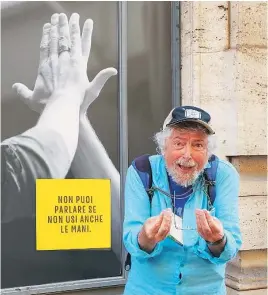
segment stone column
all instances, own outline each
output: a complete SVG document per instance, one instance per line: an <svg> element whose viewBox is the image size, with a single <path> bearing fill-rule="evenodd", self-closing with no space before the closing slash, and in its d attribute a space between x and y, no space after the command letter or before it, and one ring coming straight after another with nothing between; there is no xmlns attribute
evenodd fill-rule
<svg viewBox="0 0 268 295"><path fill-rule="evenodd" d="M226 284L229 295L248 294L262 295L267 293L267 129L267 2L199 2L181 2L181 47L182 105L197 105L209 111L212 117L212 123L216 131L218 142L217 155L230 161L237 169L241 177L240 190L240 222L243 240L243 246L236 258L228 264L226 274Z"/></svg>

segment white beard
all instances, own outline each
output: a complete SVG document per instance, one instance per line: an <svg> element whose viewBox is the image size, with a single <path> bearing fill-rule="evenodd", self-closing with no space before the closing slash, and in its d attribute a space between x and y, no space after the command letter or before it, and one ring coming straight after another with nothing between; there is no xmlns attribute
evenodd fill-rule
<svg viewBox="0 0 268 295"><path fill-rule="evenodd" d="M196 167L192 172L188 173L187 173L180 171L177 170L176 167L178 164L182 164L180 160L178 160L170 167L165 166L168 172L168 173L174 182L178 184L183 187L187 187L194 184L194 182L198 179L199 175L203 172L203 168L199 170L198 171ZM197 165L196 164L193 160L191 160L189 161L188 162L190 168L193 164ZM187 167L187 162L183 160L183 164L186 164Z"/></svg>

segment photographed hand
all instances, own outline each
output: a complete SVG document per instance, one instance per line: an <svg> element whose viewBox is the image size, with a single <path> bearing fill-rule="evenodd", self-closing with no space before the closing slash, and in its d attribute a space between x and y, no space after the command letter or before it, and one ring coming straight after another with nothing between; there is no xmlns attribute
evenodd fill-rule
<svg viewBox="0 0 268 295"><path fill-rule="evenodd" d="M197 230L201 237L205 240L209 242L215 242L221 239L224 235L224 229L222 223L215 217L211 216L207 210L196 209L196 216Z"/></svg>
<svg viewBox="0 0 268 295"><path fill-rule="evenodd" d="M43 28L43 34L40 49L40 59L37 79L35 84L34 91L30 91L25 85L18 83L14 84L13 87L26 103L35 111L42 111L49 97L56 92L60 93L73 92L77 99L81 99L81 104L84 96L88 81L84 66L84 57L82 56L81 45L81 39L79 23L79 17L76 13L71 16L69 26L66 14L54 14L51 18L51 24L45 24Z"/></svg>
<svg viewBox="0 0 268 295"><path fill-rule="evenodd" d="M81 108L80 113L85 114L90 104L96 99L107 80L113 75L117 74L116 68L108 68L99 72L93 81L89 82L87 75L87 64L90 52L93 23L90 19L86 20L83 27L82 38L80 34L79 19L79 15L75 13L71 17L69 23L65 14L54 14L51 18L51 24L48 23L44 25L42 38L40 48L40 58L37 78L35 84L34 91L29 90L25 85L16 82L13 87L24 102L33 110L37 112L42 112L46 104L54 89L55 83L55 71L58 66L55 51L56 49L61 66L60 75L64 74L64 70L72 65L76 67L80 71L73 71L73 82L79 80L83 82L81 86L79 82L76 86L81 87L79 91L83 92L86 88L86 93ZM68 48L71 45L70 57L67 51L60 52L62 48ZM50 50L52 46L53 54L54 67L52 61ZM55 42L57 38L57 43Z"/></svg>
<svg viewBox="0 0 268 295"><path fill-rule="evenodd" d="M152 251L155 246L158 242L164 240L170 231L172 218L172 213L171 209L167 209L162 211L160 215L152 217L146 220L138 237L138 241L141 248L147 251Z"/></svg>
<svg viewBox="0 0 268 295"><path fill-rule="evenodd" d="M82 104L80 111L80 115L85 115L87 110L90 105L99 95L99 94L107 81L110 77L116 75L118 71L114 68L107 68L105 69L100 71L95 77L92 82L87 81L87 88L83 103ZM93 27L93 21L89 18L84 24L82 35L82 40L81 44L82 48L82 53L84 60L84 68L86 74L87 69L87 65L90 53L91 47L91 43Z"/></svg>
<svg viewBox="0 0 268 295"><path fill-rule="evenodd" d="M43 27L43 33L41 42L40 47L40 57L37 77L33 91L28 88L28 87L21 83L15 83L12 87L17 93L20 96L21 100L29 106L29 108L39 113L41 113L47 103L47 99L51 96L53 90L51 86L52 78L52 72L50 64L49 56L50 33L51 25L50 23L46 23ZM48 80L49 82L47 85L44 80ZM45 73L45 77L43 77L43 73Z"/></svg>

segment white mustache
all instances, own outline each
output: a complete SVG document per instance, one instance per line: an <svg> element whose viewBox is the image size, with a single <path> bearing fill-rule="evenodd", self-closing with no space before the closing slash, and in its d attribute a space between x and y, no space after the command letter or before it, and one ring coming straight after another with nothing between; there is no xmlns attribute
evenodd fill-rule
<svg viewBox="0 0 268 295"><path fill-rule="evenodd" d="M188 160L181 158L179 160L175 161L175 164L178 165L183 166L189 168L195 167L196 165L196 163L192 160Z"/></svg>

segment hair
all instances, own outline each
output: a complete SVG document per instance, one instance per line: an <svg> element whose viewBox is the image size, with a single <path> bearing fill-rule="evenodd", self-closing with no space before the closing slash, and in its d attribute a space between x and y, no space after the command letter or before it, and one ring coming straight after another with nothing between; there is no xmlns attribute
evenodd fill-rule
<svg viewBox="0 0 268 295"><path fill-rule="evenodd" d="M166 144L166 140L171 134L173 129L175 129L183 131L200 131L208 135L208 153L209 157L211 156L216 147L216 136L214 135L209 134L208 130L205 127L198 123L194 122L182 122L178 125L176 125L169 127L167 127L162 130L158 132L154 135L153 139L157 146L157 152L163 155L164 155Z"/></svg>

